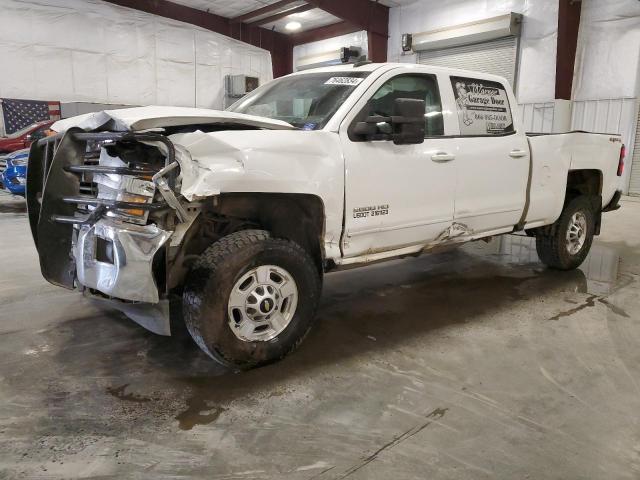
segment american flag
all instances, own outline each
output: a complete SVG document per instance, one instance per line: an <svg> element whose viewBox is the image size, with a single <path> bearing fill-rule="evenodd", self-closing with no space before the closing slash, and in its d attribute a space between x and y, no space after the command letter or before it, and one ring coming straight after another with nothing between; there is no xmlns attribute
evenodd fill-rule
<svg viewBox="0 0 640 480"><path fill-rule="evenodd" d="M9 99L3 98L1 101L5 130L6 134L10 134L39 121L46 120L56 120L60 119L61 108L59 101L41 101L31 100Z"/></svg>

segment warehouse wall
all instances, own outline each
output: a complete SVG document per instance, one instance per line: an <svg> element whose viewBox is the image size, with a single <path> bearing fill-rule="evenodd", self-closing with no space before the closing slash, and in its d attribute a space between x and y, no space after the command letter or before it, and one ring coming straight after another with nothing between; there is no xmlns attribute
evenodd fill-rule
<svg viewBox="0 0 640 480"><path fill-rule="evenodd" d="M226 74L251 74L259 77L262 83L272 79L271 59L269 52L195 26L93 0L32 0L28 2L13 0L0 0L0 63L2 70L0 77L0 98L16 98L142 105L151 104L221 108L223 103L223 79Z"/></svg>
<svg viewBox="0 0 640 480"><path fill-rule="evenodd" d="M557 34L558 0L504 0L498 1L476 0L451 0L444 2L440 0L419 0L412 4L392 8L390 12L390 35L388 47L389 61L416 62L415 55L403 55L401 49L401 34L406 33L417 33L429 31L484 19L513 12L524 14L524 19L520 49L519 81L515 88L520 103L546 102L554 99L555 89L555 65Z"/></svg>
<svg viewBox="0 0 640 480"><path fill-rule="evenodd" d="M604 98L635 97L638 92L638 70L640 62L640 2L636 0L583 0L579 38L576 60L574 87L574 99L581 100Z"/></svg>
<svg viewBox="0 0 640 480"><path fill-rule="evenodd" d="M640 145L634 145L638 114L638 99L640 95L640 2L636 0L583 0L573 90L572 128L593 131L621 133L629 153L625 174L620 184L626 193L632 171L636 179L635 193L639 193L638 187L640 174L639 153ZM636 159L631 166L634 149Z"/></svg>

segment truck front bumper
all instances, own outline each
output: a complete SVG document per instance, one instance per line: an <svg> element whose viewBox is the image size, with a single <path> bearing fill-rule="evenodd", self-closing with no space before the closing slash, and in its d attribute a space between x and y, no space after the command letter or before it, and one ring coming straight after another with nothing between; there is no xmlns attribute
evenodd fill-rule
<svg viewBox="0 0 640 480"><path fill-rule="evenodd" d="M82 286L96 290L108 296L131 301L153 303L158 303L160 299L153 272L153 261L157 253L170 237L172 232L163 230L154 225L141 226L114 221L104 217L92 225L81 225L77 232L77 238L73 247L73 256L75 261L77 281Z"/></svg>

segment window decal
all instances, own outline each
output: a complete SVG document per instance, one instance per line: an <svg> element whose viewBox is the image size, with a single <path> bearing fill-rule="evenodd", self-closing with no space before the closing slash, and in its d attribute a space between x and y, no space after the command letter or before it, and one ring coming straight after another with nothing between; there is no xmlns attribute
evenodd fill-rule
<svg viewBox="0 0 640 480"><path fill-rule="evenodd" d="M486 80L462 77L451 77L451 82L454 92L461 135L493 135L514 132L513 121L506 89L500 83Z"/></svg>

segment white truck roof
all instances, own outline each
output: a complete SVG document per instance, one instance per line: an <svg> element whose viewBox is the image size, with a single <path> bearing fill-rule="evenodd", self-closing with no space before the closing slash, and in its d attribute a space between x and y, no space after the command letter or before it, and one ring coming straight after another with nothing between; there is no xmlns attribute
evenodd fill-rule
<svg viewBox="0 0 640 480"><path fill-rule="evenodd" d="M447 75L464 76L475 78L481 78L496 81L505 84L510 84L504 77L496 75L474 71L421 64L417 64L393 62L386 63L367 63L358 65L353 63L310 69L297 72L290 74L289 76L303 75L313 73L349 72L356 71L371 72L380 70L380 73L399 68L423 71L430 73L439 73Z"/></svg>

